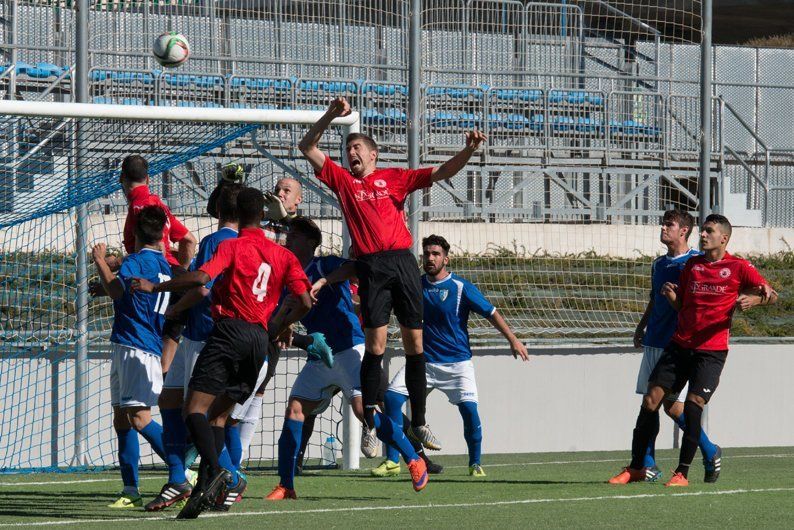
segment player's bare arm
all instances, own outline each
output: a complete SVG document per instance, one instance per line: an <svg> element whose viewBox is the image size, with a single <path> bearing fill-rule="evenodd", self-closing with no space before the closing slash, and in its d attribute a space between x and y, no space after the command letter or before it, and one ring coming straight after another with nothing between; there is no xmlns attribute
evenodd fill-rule
<svg viewBox="0 0 794 530"><path fill-rule="evenodd" d="M323 287L348 280L356 277L355 268L355 262L350 261L337 268L325 277L318 280L313 284L310 291L310 295L313 301L316 302L317 296Z"/></svg>
<svg viewBox="0 0 794 530"><path fill-rule="evenodd" d="M298 147L304 156L316 171L320 171L324 165L325 159L325 155L318 147L321 136L329 126L334 119L349 115L352 111L351 107L345 98L336 98L331 102L327 111L310 129L299 143Z"/></svg>
<svg viewBox="0 0 794 530"><path fill-rule="evenodd" d="M758 305L766 305L776 303L778 296L777 292L767 284L749 289L742 292L737 299L736 308L741 311L746 311Z"/></svg>
<svg viewBox="0 0 794 530"><path fill-rule="evenodd" d="M102 287L107 294L114 300L120 299L124 293L124 287L111 270L106 261L107 246L103 243L99 243L92 248L92 256L96 266Z"/></svg>
<svg viewBox="0 0 794 530"><path fill-rule="evenodd" d="M526 347L514 334L504 319L496 309L491 316L486 319L508 340L513 356L517 359L520 357L522 361L528 361L529 359Z"/></svg>
<svg viewBox="0 0 794 530"><path fill-rule="evenodd" d="M645 310L635 330L633 338L633 344L635 348L641 348L647 326L653 307L653 294L652 292Z"/></svg>
<svg viewBox="0 0 794 530"><path fill-rule="evenodd" d="M675 283L667 282L662 286L661 294L666 297L668 301L675 310L678 311L682 308L682 304L678 296L678 287Z"/></svg>
<svg viewBox="0 0 794 530"><path fill-rule="evenodd" d="M168 281L156 284L142 278L134 278L131 287L132 291L140 291L149 293L181 291L185 291L197 287L203 286L211 280L210 276L206 273L202 271L188 272L178 277Z"/></svg>
<svg viewBox="0 0 794 530"><path fill-rule="evenodd" d="M300 295L290 295L285 301L282 308L269 322L268 329L272 337L278 337L292 324L304 317L312 307L312 303L308 290Z"/></svg>
<svg viewBox="0 0 794 530"><path fill-rule="evenodd" d="M474 153L478 150L480 146L487 138L485 134L476 130L465 132L465 147L459 152L443 164L433 169L431 176L432 182L449 179L455 175L464 168Z"/></svg>
<svg viewBox="0 0 794 530"><path fill-rule="evenodd" d="M192 260L197 248L197 239L190 231L178 242L177 249L177 259L180 265L185 269L189 268L191 260Z"/></svg>
<svg viewBox="0 0 794 530"><path fill-rule="evenodd" d="M166 318L176 318L181 313L189 309L197 304L207 296L209 295L210 290L203 286L189 290L180 298L178 302L168 307L168 308L165 314Z"/></svg>

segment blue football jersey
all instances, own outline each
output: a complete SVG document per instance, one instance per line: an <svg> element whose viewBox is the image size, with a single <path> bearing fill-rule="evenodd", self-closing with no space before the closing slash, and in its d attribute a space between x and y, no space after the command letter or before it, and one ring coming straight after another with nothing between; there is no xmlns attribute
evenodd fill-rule
<svg viewBox="0 0 794 530"><path fill-rule="evenodd" d="M364 336L359 319L355 312L348 280L331 285L327 285L320 291L317 303L313 307L301 320L308 333L322 332L325 336L327 343L335 353L343 351L364 343ZM315 257L305 269L306 274L311 284L325 277L348 261L336 256Z"/></svg>
<svg viewBox="0 0 794 530"><path fill-rule="evenodd" d="M189 309L186 325L182 335L193 341L199 341L203 342L207 340L213 327L213 320L211 316L211 303L209 294L201 301ZM191 265L191 272L199 269L203 264L211 259L221 242L227 239L236 238L238 234L237 230L228 227L224 227L205 237L201 240L197 254ZM211 289L216 278L207 284L206 288Z"/></svg>
<svg viewBox="0 0 794 530"><path fill-rule="evenodd" d="M423 337L425 358L428 363L449 363L469 360L472 355L469 343L468 324L469 315L472 311L484 317L490 317L496 309L472 283L451 272L446 278L436 282L431 282L426 275L422 276L424 311Z"/></svg>
<svg viewBox="0 0 794 530"><path fill-rule="evenodd" d="M130 291L131 283L134 278L144 278L155 284L171 280L171 269L162 252L150 249L142 249L141 251L127 256L116 276L124 286L124 295L113 303L115 316L110 341L114 343L139 349L160 356L162 348L162 333L165 315L171 293L147 293Z"/></svg>
<svg viewBox="0 0 794 530"><path fill-rule="evenodd" d="M677 323L677 313L660 291L665 282L678 283L680 274L689 258L702 254L693 248L683 254L678 256L663 255L654 260L651 267L651 277L653 304L642 345L658 348L663 348L667 346L676 329Z"/></svg>

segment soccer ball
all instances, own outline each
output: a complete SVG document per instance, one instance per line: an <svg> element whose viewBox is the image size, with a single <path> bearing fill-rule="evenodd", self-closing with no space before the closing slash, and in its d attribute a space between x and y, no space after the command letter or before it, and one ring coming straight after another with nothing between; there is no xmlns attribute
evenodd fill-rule
<svg viewBox="0 0 794 530"><path fill-rule="evenodd" d="M153 54L160 65L167 67L176 67L186 62L190 54L190 47L188 41L185 36L179 33L171 31L161 34L155 41L153 47Z"/></svg>

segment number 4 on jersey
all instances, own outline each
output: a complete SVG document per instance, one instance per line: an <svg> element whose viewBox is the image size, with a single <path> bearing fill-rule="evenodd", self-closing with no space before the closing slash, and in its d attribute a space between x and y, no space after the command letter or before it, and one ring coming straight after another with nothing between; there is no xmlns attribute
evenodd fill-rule
<svg viewBox="0 0 794 530"><path fill-rule="evenodd" d="M267 285L271 271L271 267L269 264L262 262L259 268L257 277L252 287L253 294L257 295L257 301L262 302L266 296L267 290Z"/></svg>

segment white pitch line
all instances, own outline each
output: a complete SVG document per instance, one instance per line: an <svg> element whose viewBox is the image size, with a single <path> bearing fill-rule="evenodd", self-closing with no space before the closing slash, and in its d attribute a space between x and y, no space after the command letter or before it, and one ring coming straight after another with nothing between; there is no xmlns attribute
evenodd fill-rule
<svg viewBox="0 0 794 530"><path fill-rule="evenodd" d="M741 489L714 491L686 492L665 494L647 494L560 498L521 499L516 500L472 503L428 504L377 506L368 506L341 508L327 508L303 510L263 511L247 512L206 513L202 518L211 518L232 517L293 515L356 512L456 508L467 508L512 505L524 505L566 502L582 502L620 500L628 500L669 497L690 497L782 492L794 492L794 487L779 488L751 489ZM173 520L173 517L160 517L153 517L104 519L61 520L0 524L0 527L15 527L69 525L93 523L132 523Z"/></svg>

